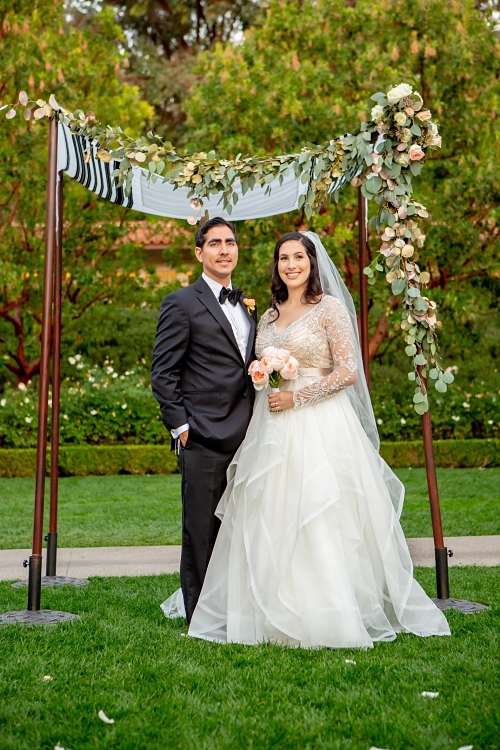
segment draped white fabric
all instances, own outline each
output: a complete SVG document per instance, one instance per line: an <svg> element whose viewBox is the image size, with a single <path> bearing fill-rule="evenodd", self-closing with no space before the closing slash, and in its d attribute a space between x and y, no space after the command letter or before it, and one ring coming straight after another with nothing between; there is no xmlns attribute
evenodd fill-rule
<svg viewBox="0 0 500 750"><path fill-rule="evenodd" d="M116 187L111 173L118 166L118 162L105 163L95 157L100 144L87 138L73 134L66 125L58 123L58 169L105 199L143 213L172 218L185 219L189 216L202 214L190 206L189 190L185 188L174 189L172 185L159 180L155 183L149 180L144 169L137 167L133 168L132 190L130 196L125 196L124 189ZM203 201L203 212L207 209L211 217L219 216L237 221L271 216L296 210L300 196L307 192L308 182L296 177L291 166L281 185L278 178L266 185L256 185L244 195L238 182L233 188L238 196L238 201L230 214L222 208L219 194ZM332 191L348 183L348 178L340 177L331 186ZM88 161L84 161L84 156L87 149L89 153ZM269 186L272 192L267 192Z"/></svg>

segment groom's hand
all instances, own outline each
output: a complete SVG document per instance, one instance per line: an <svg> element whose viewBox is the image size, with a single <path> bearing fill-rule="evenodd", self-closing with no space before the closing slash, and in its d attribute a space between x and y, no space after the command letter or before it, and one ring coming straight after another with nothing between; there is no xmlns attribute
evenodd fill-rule
<svg viewBox="0 0 500 750"><path fill-rule="evenodd" d="M183 447L185 447L188 439L189 430L185 430L179 437L179 439Z"/></svg>
<svg viewBox="0 0 500 750"><path fill-rule="evenodd" d="M294 407L293 398L293 393L289 391L282 391L284 392L272 393L268 394L268 399L270 411L275 412L284 411L282 410L290 409Z"/></svg>

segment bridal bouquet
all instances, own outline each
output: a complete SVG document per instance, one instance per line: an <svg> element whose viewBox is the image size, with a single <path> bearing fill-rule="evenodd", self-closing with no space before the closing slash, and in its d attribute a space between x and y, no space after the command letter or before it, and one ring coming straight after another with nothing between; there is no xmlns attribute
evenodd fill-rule
<svg viewBox="0 0 500 750"><path fill-rule="evenodd" d="M255 390L260 390L268 385L278 390L283 380L295 380L298 376L298 361L292 356L290 351L273 347L267 347L262 351L260 360L254 360L251 364L248 371L251 376Z"/></svg>

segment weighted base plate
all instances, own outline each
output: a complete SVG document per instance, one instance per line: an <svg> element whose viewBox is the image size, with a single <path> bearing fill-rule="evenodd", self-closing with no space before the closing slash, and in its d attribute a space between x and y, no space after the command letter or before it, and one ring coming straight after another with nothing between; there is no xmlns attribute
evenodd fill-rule
<svg viewBox="0 0 500 750"><path fill-rule="evenodd" d="M20 611L8 612L0 616L0 625L5 624L16 624L16 623L28 625L54 625L63 622L81 619L78 615L73 614L61 611L43 610L34 611L26 610Z"/></svg>
<svg viewBox="0 0 500 750"><path fill-rule="evenodd" d="M50 587L63 585L86 586L89 582L87 579L63 576L42 576L41 581L41 587ZM28 586L28 579L11 584L13 588L19 588Z"/></svg>
<svg viewBox="0 0 500 750"><path fill-rule="evenodd" d="M491 610L490 606L472 602L467 600L463 600L451 598L445 599L438 599L436 598L432 600L440 610L445 610L454 609L466 613L475 613L486 610Z"/></svg>

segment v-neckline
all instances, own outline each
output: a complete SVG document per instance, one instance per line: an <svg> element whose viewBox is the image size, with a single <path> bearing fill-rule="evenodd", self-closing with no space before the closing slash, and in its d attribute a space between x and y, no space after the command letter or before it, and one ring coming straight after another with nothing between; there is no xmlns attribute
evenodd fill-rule
<svg viewBox="0 0 500 750"><path fill-rule="evenodd" d="M324 294L320 301L314 305L311 309L295 320L287 326L281 332L277 327L275 321L272 321L275 331L279 334L283 334L293 326L300 321L306 317L315 310L316 310L323 300Z"/></svg>

